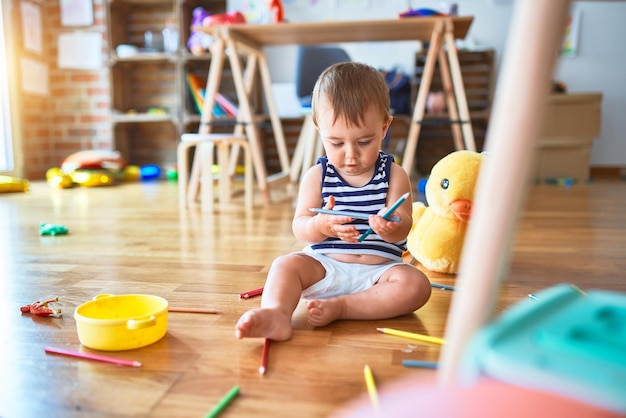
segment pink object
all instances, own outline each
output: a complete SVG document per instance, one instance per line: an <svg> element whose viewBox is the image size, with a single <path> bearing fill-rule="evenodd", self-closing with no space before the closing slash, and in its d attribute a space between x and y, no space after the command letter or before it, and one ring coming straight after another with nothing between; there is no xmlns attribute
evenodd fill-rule
<svg viewBox="0 0 626 418"><path fill-rule="evenodd" d="M124 366L133 367L140 367L142 366L141 362L130 360L121 359L119 358L106 356L97 354L81 352L70 350L58 348L50 347L45 347L45 352L47 353L56 354L80 358L84 359L97 361L110 363Z"/></svg>
<svg viewBox="0 0 626 418"><path fill-rule="evenodd" d="M588 417L609 418L618 418L620 414L558 395L514 386L494 380L485 378L470 387L455 386L445 387L436 383L434 377L436 372L429 372L418 379L414 374L409 380L403 380L379 388L380 405L378 411L373 409L367 397L363 396L358 400L347 405L335 418L355 418L380 417L413 418L419 416L427 416L431 418L526 418L536 416L555 418Z"/></svg>

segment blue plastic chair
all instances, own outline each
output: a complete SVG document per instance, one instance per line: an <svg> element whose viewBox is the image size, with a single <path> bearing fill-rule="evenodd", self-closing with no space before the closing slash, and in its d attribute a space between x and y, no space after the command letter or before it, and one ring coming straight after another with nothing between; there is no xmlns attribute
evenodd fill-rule
<svg viewBox="0 0 626 418"><path fill-rule="evenodd" d="M295 80L296 94L300 102L303 107L310 107L313 88L319 76L325 69L334 64L342 62L350 62L351 58L343 48L335 46L324 46L316 45L306 46L300 45L297 50L296 73Z"/></svg>

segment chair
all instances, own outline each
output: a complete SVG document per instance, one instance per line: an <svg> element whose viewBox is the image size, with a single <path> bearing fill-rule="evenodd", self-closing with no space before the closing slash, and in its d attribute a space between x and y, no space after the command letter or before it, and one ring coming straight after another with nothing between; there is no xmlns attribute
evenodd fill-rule
<svg viewBox="0 0 626 418"><path fill-rule="evenodd" d="M179 201L180 208L184 209L194 204L200 190L200 200L202 212L210 212L214 211L213 180L214 150L217 149L217 165L220 169L218 184L218 200L220 204L229 203L232 195L232 183L231 178L235 170L235 159L238 155L239 149L243 150L244 162L244 200L246 208L253 208L253 170L251 154L246 134L226 133L215 133L203 134L187 133L182 135L177 150ZM189 151L191 147L196 147L196 155L193 162L190 176L188 176L189 168Z"/></svg>
<svg viewBox="0 0 626 418"><path fill-rule="evenodd" d="M315 158L322 155L323 151L321 142L317 141L318 137L312 118L310 110L313 89L317 80L322 72L331 65L342 62L350 62L351 58L344 49L334 46L316 46L299 46L297 51L295 84L296 88L296 94L304 112L304 120L293 157L290 172L290 179L292 183L297 183L306 170L314 164Z"/></svg>
<svg viewBox="0 0 626 418"><path fill-rule="evenodd" d="M297 51L295 84L296 86L296 94L302 106L307 107L311 106L312 91L317 80L320 75L325 69L334 64L342 62L350 62L351 58L343 48L334 46L299 46Z"/></svg>

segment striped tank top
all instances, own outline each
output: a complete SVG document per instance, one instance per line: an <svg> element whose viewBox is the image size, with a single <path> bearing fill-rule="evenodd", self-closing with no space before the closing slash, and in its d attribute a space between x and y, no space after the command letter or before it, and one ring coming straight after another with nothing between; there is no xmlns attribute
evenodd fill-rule
<svg viewBox="0 0 626 418"><path fill-rule="evenodd" d="M393 162L393 157L381 151L377 159L375 171L372 178L366 185L359 187L354 187L345 182L335 170L334 166L329 162L326 156L319 158L317 163L322 165L322 194L324 205L328 202L329 196L334 196L336 200L333 210L346 210L360 212L366 214L377 214L386 204L391 166ZM402 254L406 249L407 239L393 243L385 242L377 233L371 233L362 243L350 243L334 237L328 237L320 243L310 245L309 249L318 253L331 254L362 254L375 255L387 258L393 261L402 261ZM355 225L359 233L363 233L370 227L366 220L353 220L351 224Z"/></svg>

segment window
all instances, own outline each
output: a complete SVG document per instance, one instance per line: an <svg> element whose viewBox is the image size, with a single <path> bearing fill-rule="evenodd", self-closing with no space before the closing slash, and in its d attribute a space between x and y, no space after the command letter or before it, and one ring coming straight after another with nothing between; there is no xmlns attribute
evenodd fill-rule
<svg viewBox="0 0 626 418"><path fill-rule="evenodd" d="M7 54L7 50L4 27L4 20L2 7L0 5L0 91L3 92L0 96L0 172L13 170L14 166L12 147L11 122L9 100L9 93Z"/></svg>

